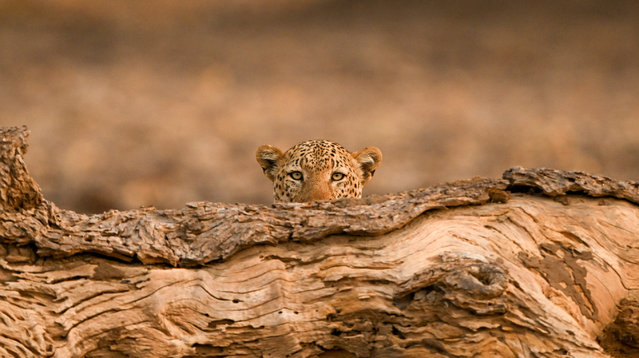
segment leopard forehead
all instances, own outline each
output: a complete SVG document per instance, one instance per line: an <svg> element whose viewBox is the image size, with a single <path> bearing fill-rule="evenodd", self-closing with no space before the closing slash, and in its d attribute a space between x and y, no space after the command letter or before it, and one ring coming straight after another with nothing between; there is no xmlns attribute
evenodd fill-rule
<svg viewBox="0 0 639 358"><path fill-rule="evenodd" d="M284 155L284 162L286 166L298 167L313 171L322 171L339 167L349 167L353 166L353 158L349 152L341 145L327 140L310 140L298 144L286 151Z"/></svg>

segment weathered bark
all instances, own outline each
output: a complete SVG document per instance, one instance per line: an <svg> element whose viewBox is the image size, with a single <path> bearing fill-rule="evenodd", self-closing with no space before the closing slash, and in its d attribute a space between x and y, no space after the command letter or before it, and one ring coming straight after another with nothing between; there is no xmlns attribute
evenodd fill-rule
<svg viewBox="0 0 639 358"><path fill-rule="evenodd" d="M473 179L404 193L353 200L265 206L198 202L179 210L141 209L88 216L60 209L45 199L24 165L26 128L5 128L0 131L0 356L109 356L235 356L308 357L312 356L491 357L586 357L639 356L639 185L577 172L519 168L508 170L502 179Z"/></svg>

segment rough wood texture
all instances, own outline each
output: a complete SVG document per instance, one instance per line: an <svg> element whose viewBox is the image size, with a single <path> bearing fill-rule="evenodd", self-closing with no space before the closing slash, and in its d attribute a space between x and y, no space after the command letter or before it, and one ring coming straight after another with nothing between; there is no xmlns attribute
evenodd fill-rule
<svg viewBox="0 0 639 358"><path fill-rule="evenodd" d="M639 277L639 185L577 172L515 168L506 172L503 179L475 179L398 194L355 200L266 206L197 202L179 210L157 210L150 208L88 216L64 210L45 200L25 167L26 128L3 128L0 132L0 356L111 357L207 356L280 357L342 356L375 357L638 357Z"/></svg>

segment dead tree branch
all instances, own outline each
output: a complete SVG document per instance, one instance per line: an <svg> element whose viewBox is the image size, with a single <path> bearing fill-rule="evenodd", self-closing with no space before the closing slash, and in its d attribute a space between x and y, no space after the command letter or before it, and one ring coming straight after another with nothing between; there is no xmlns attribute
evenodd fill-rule
<svg viewBox="0 0 639 358"><path fill-rule="evenodd" d="M1 128L0 137L0 355L23 357L174 356L178 357L253 356L278 357L346 356L369 357L582 357L639 356L639 185L578 172L515 168L505 171L503 179L472 179L424 189L357 200L269 205L196 202L177 210L142 209L87 215L60 209L46 200L25 167L27 128Z"/></svg>

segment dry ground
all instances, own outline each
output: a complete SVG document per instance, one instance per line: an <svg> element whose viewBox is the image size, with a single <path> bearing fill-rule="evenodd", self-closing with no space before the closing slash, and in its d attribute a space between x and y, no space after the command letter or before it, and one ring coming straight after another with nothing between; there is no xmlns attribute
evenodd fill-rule
<svg viewBox="0 0 639 358"><path fill-rule="evenodd" d="M307 138L330 138L353 150L373 144L384 150L384 161L368 188L368 193L397 191L480 175L496 177L507 167L518 165L583 170L623 179L639 180L639 1L341 1L299 0L181 1L0 0L0 125L28 125L32 131L28 165L47 198L66 208L90 212L141 206L182 207L186 201L270 202L271 190L253 157L256 146L267 143L287 147Z"/></svg>

